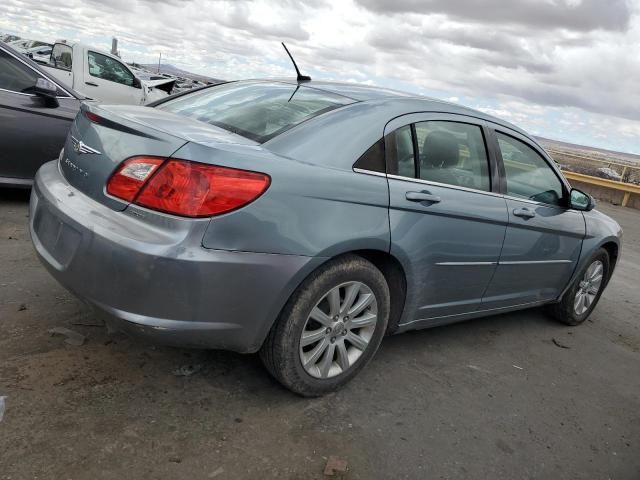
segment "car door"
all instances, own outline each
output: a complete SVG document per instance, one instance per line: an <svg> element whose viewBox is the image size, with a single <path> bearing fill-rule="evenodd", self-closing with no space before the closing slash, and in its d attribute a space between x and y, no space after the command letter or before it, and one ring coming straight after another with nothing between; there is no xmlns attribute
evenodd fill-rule
<svg viewBox="0 0 640 480"><path fill-rule="evenodd" d="M2 183L27 184L33 179L36 171L42 163L54 159L58 156L70 127L79 107L79 100L59 88L58 107L51 107L50 103L32 93L37 79L43 76L26 63L0 48L0 126L0 146L0 175Z"/></svg>
<svg viewBox="0 0 640 480"><path fill-rule="evenodd" d="M406 310L410 312L409 322L447 317L481 310L482 298L497 265L508 220L504 197L494 190L500 186L496 164L490 160L483 121L459 115L437 114L411 114L394 120L386 126L387 175L390 193L390 209L391 253L402 259L407 267L407 284L411 286L407 296Z"/></svg>
<svg viewBox="0 0 640 480"><path fill-rule="evenodd" d="M85 93L90 97L104 103L115 104L132 104L134 105L142 103L142 90L134 85L139 85L135 80L133 73L121 62L111 57L89 50L88 50L86 58L84 86L83 87Z"/></svg>
<svg viewBox="0 0 640 480"><path fill-rule="evenodd" d="M585 221L582 213L568 208L569 189L541 148L519 133L496 126L492 133L503 180L503 188L508 210L509 222L499 263L492 281L485 295L484 302L486 307L501 307L543 302L555 299L570 279L578 260L585 232Z"/></svg>

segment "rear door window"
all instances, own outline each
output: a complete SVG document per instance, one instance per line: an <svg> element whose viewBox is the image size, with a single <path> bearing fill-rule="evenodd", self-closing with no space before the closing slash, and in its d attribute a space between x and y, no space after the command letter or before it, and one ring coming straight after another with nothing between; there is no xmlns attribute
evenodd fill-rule
<svg viewBox="0 0 640 480"><path fill-rule="evenodd" d="M389 173L404 177L415 178L443 184L485 191L491 191L489 163L482 128L477 125L451 121L430 120L401 127L388 135L388 151Z"/></svg>
<svg viewBox="0 0 640 480"><path fill-rule="evenodd" d="M351 98L303 86L276 82L233 82L205 89L185 95L158 105L156 108L184 115L216 126L261 143L265 142L302 122L326 112L354 102Z"/></svg>
<svg viewBox="0 0 640 480"><path fill-rule="evenodd" d="M388 138L389 173L405 177L416 178L415 161L415 156L413 144L412 129L411 125L407 125L394 131Z"/></svg>
<svg viewBox="0 0 640 480"><path fill-rule="evenodd" d="M519 197L548 204L562 206L566 204L562 182L542 156L524 142L499 132L496 132L504 166L507 186L507 194L512 196Z"/></svg>
<svg viewBox="0 0 640 480"><path fill-rule="evenodd" d="M370 147L354 164L354 168L377 172L381 173L385 173L385 150L384 139L381 139Z"/></svg>
<svg viewBox="0 0 640 480"><path fill-rule="evenodd" d="M489 165L481 127L470 124L446 121L427 121L414 124L418 150L419 178L430 181L451 185L487 191L491 189L490 182Z"/></svg>

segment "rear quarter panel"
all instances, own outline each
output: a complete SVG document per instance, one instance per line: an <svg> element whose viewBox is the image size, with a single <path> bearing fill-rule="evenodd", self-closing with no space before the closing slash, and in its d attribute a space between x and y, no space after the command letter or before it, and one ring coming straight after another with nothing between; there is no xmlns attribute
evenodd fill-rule
<svg viewBox="0 0 640 480"><path fill-rule="evenodd" d="M393 118L416 106L415 101L403 100L391 103L381 100L351 104L306 121L260 146L256 146L252 154L245 154L249 149L243 148L243 155L235 160L230 149L219 160L223 164L271 174L272 183L267 192L250 206L230 214L212 219L203 242L205 247L287 254L331 257L348 251L367 249L388 251L390 246L388 211L389 199L388 183L385 177L353 172L353 165L364 152L383 136L385 125ZM206 147L191 143L175 154L213 163L219 162ZM223 151L216 145L216 154Z"/></svg>
<svg viewBox="0 0 640 480"><path fill-rule="evenodd" d="M215 150L199 144L189 143L175 153L175 157L267 173L271 178L270 188L253 203L237 211L212 218L203 239L204 248L265 253L331 257L347 251L363 249L389 250L388 191L386 177L354 173L351 169L322 166L298 161L280 156L259 147L252 148L229 145L217 145Z"/></svg>

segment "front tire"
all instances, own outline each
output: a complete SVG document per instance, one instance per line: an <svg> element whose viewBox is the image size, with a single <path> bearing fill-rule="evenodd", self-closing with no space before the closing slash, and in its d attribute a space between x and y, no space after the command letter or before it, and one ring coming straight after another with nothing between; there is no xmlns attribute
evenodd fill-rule
<svg viewBox="0 0 640 480"><path fill-rule="evenodd" d="M609 278L610 266L610 261L607 251L601 248L592 257L585 267L575 279L573 284L565 294L561 302L550 306L549 310L552 316L557 320L567 325L574 326L581 324L587 319L597 304L601 296Z"/></svg>
<svg viewBox="0 0 640 480"><path fill-rule="evenodd" d="M369 362L379 347L387 327L390 308L390 295L388 286L382 273L370 262L359 256L349 254L328 262L313 273L299 286L287 303L260 350L260 356L266 368L279 382L292 391L302 396L311 397L319 396L335 390L347 383Z"/></svg>

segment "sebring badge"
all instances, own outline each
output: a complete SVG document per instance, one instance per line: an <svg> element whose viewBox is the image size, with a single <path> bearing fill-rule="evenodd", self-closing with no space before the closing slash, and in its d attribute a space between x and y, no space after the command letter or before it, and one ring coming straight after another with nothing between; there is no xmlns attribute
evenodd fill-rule
<svg viewBox="0 0 640 480"><path fill-rule="evenodd" d="M102 154L98 151L88 146L80 140L79 140L72 136L71 138L73 146L74 151L78 154Z"/></svg>

